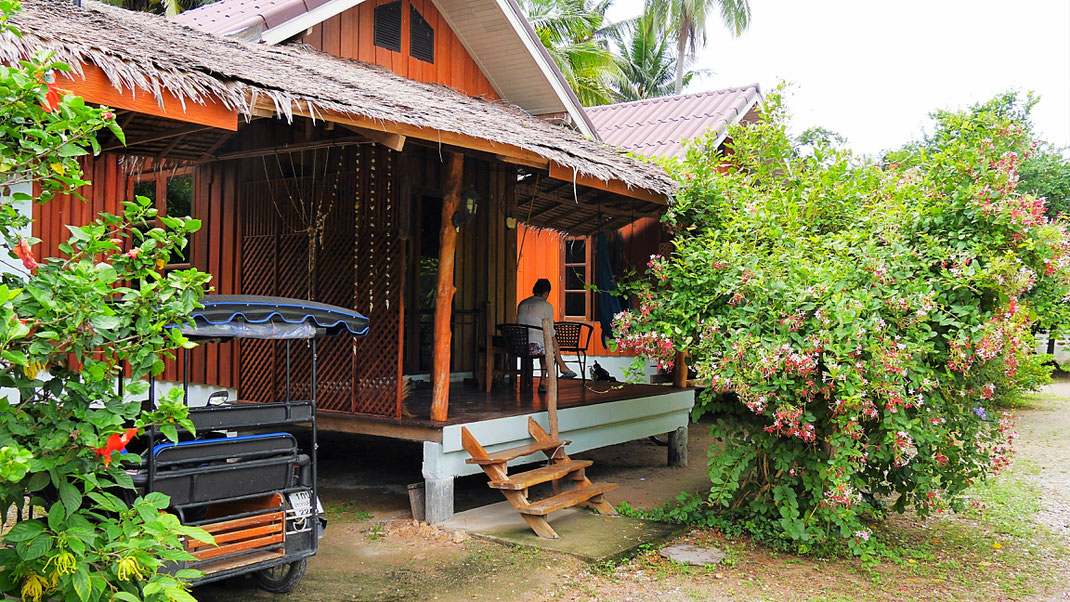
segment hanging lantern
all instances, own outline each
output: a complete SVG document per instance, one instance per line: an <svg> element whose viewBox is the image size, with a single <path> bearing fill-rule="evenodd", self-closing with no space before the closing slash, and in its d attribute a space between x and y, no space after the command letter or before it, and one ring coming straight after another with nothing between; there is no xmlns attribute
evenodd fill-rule
<svg viewBox="0 0 1070 602"><path fill-rule="evenodd" d="M452 223L455 228L459 228L470 223L475 217L478 211L481 198L474 186L470 186L461 197L459 209L452 215Z"/></svg>

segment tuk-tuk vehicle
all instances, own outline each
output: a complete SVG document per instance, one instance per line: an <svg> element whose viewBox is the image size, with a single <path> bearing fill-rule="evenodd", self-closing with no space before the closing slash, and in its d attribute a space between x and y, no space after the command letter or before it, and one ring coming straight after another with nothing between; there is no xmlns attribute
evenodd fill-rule
<svg viewBox="0 0 1070 602"><path fill-rule="evenodd" d="M286 387L270 400L229 400L225 390L210 395L207 406L189 408L190 419L196 428L196 437L172 443L154 429L146 430L147 446L134 480L139 493L162 492L171 497L170 510L185 524L200 527L213 535L216 546L188 540L187 548L196 560L170 564L169 572L190 568L203 571L203 577L190 581L193 586L250 573L261 588L278 593L292 592L305 573L308 558L316 554L325 523L317 494L316 436L316 342L322 336L364 336L368 331L368 319L352 310L303 300L277 297L233 295L207 295L202 301L204 307L191 313L192 324L181 326L183 334L203 344L241 339L285 340ZM305 383L296 399L290 384L291 352L311 353L311 384ZM310 426L311 447L303 451L292 431L299 425ZM186 404L189 390L189 356L184 350ZM154 386L145 404L155 404Z"/></svg>

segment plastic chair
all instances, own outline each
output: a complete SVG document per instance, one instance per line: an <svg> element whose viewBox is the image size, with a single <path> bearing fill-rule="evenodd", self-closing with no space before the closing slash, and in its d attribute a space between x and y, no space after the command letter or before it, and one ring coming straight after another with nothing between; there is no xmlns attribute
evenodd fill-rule
<svg viewBox="0 0 1070 602"><path fill-rule="evenodd" d="M564 361L566 352L575 354L580 367L581 379L586 380L586 366L587 352L593 331L593 327L588 323L564 321L554 323L555 337L559 353Z"/></svg>
<svg viewBox="0 0 1070 602"><path fill-rule="evenodd" d="M498 324L497 329L503 341L508 363L511 357L519 358L521 366L520 377L518 381L513 370L515 386L519 389L531 389L533 382L533 360L544 357L544 353L532 354L529 339L529 329L542 332L540 327L530 326L523 324L510 323L508 324Z"/></svg>

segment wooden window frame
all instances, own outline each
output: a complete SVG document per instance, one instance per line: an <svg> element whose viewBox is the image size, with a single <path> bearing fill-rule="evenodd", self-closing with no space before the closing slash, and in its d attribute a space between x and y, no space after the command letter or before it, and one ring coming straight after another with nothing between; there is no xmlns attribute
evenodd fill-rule
<svg viewBox="0 0 1070 602"><path fill-rule="evenodd" d="M167 216L167 183L170 178L189 176L195 178L193 167L181 167L183 168L164 169L131 175L132 184L131 189L137 184L154 181L156 190L154 202L157 213L155 224L158 228L163 226L160 217ZM193 248L192 239L188 239L185 251L187 262L169 263L162 268L164 272L177 269L190 269L193 264ZM196 183L192 181L192 188L190 210L191 218L195 210L197 199L197 190Z"/></svg>
<svg viewBox="0 0 1070 602"><path fill-rule="evenodd" d="M592 291L588 287L594 283L593 269L594 265L592 243L593 237L565 237L561 246L561 263L562 269L561 273L559 295L562 319L580 320L589 322L594 320ZM566 289L568 267L585 267L584 290ZM584 315L571 315L567 313L566 297L567 293L580 293L584 293L584 305L585 311ZM567 263L567 246L570 241L584 241L585 257L583 263Z"/></svg>

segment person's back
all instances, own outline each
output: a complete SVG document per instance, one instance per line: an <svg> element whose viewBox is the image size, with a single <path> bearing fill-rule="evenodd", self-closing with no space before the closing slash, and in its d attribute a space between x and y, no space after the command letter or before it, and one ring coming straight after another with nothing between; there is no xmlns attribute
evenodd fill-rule
<svg viewBox="0 0 1070 602"><path fill-rule="evenodd" d="M518 303L516 323L537 327L541 330L528 329L528 343L537 343L541 348L544 344L542 326L544 319L554 320L554 308L543 296L534 295ZM551 336L554 334L551 326Z"/></svg>

